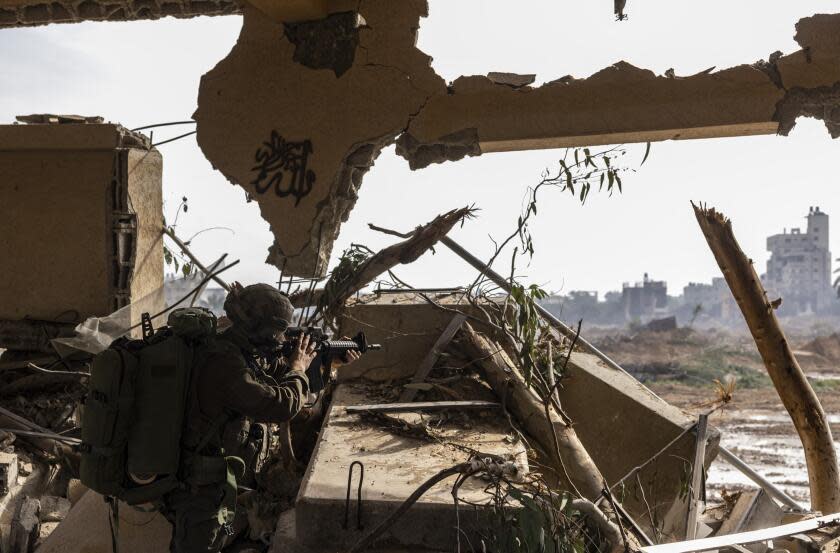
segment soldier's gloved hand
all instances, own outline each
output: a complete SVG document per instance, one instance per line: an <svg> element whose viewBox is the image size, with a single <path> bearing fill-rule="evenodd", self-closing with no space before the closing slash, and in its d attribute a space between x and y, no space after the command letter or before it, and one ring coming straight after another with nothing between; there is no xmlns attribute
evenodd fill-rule
<svg viewBox="0 0 840 553"><path fill-rule="evenodd" d="M315 349L316 343L310 343L310 339L309 335L303 335L298 338L298 342L291 356L290 362L291 364L291 370L303 373L305 373L307 369L316 355Z"/></svg>
<svg viewBox="0 0 840 553"><path fill-rule="evenodd" d="M357 350L349 350L341 357L335 358L332 363L332 367L335 368L352 363L360 358L362 354ZM350 340L350 337L342 337L342 340Z"/></svg>

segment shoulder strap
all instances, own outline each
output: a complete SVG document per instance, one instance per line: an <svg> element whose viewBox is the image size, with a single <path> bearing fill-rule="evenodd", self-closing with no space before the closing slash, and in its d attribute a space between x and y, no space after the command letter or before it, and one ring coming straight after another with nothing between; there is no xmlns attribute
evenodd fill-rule
<svg viewBox="0 0 840 553"><path fill-rule="evenodd" d="M213 437L233 416L223 410L213 421L211 425L194 450L195 453L199 453L209 442Z"/></svg>
<svg viewBox="0 0 840 553"><path fill-rule="evenodd" d="M105 500L109 507L109 524L111 532L112 549L112 553L119 553L119 500L115 497L106 497Z"/></svg>

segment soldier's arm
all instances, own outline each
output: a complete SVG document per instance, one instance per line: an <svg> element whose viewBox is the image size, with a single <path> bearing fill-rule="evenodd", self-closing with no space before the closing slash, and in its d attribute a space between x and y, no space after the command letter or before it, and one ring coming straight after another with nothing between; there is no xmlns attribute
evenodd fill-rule
<svg viewBox="0 0 840 553"><path fill-rule="evenodd" d="M228 409L250 418L257 422L282 422L293 418L303 407L308 395L308 383L305 375L299 372L291 371L271 385L256 380L241 360L236 363L228 366L221 372L222 376L216 390L217 399Z"/></svg>

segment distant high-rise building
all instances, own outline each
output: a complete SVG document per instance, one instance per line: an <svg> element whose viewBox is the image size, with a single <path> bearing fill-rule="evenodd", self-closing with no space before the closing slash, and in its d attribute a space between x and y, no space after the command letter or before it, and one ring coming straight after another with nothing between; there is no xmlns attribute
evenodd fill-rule
<svg viewBox="0 0 840 553"><path fill-rule="evenodd" d="M763 278L764 284L771 296L776 295L781 296L783 300L781 308L783 313L794 314L825 311L836 300L831 284L831 254L829 250L829 216L817 207L810 207L807 219L807 229L804 233L798 228L768 237L767 248L771 255L767 263L767 271Z"/></svg>

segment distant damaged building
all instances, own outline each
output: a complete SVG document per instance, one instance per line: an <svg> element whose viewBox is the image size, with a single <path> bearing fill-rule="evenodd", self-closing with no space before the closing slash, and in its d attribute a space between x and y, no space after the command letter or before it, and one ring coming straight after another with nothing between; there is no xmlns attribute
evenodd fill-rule
<svg viewBox="0 0 840 553"><path fill-rule="evenodd" d="M784 298L780 308L781 314L790 315L809 313L827 313L837 302L831 283L831 253L829 249L829 216L817 207L811 207L807 216L807 226L804 234L798 227L767 238L767 249L771 254L767 264L767 272L762 278L765 286L771 296Z"/></svg>

